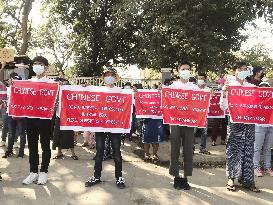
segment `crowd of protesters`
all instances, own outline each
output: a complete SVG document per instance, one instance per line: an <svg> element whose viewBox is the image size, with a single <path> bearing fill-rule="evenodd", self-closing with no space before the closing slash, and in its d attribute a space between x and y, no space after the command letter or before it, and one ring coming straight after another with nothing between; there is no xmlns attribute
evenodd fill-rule
<svg viewBox="0 0 273 205"><path fill-rule="evenodd" d="M138 133L142 140L144 151L143 160L157 163L160 159L158 153L160 143L169 140L171 149L170 154L170 165L169 172L174 178L174 188L188 190L190 186L187 178L193 174L193 157L195 148L194 143L196 136L200 137L199 154L210 155L206 145L208 133L208 122L206 128L202 128L163 124L162 119L136 119L133 111L131 133L122 133L98 132L94 133L90 131L83 132L84 141L81 146L96 150L93 175L85 182L86 188L101 183L102 161L113 158L115 163L115 181L118 188L125 189L125 183L122 172L121 142L127 138L131 141L133 133ZM30 173L22 182L26 185L36 182L42 185L47 183L49 166L51 157L51 149L57 150L57 155L53 159L63 159L62 149L70 149L72 160L80 160L75 152L74 147L77 142L78 133L71 130L60 130L60 112L57 104L54 116L52 120L36 118L17 118L8 115L7 111L12 80L20 80L24 78L13 71L9 79L1 79L3 90L7 89L7 97L2 97L1 103L2 109L2 135L0 146L6 146L6 153L1 157L6 158L14 156L14 142L20 141L19 151L17 157L24 159L26 140L28 144ZM234 123L230 122L228 114L223 118L211 119L211 145L216 147L218 134L221 136L220 145L226 145L226 165L227 181L226 188L230 191L236 191L235 180L250 191L257 192L261 191L255 186L254 175L260 177L266 174L273 176L271 168L271 149L273 142L273 127L248 124ZM228 104L227 91L231 85L271 87L270 82L264 81L265 69L261 67L249 68L247 63L240 62L233 66L232 70L217 81L218 87L208 81L207 73L199 72L194 76L191 63L183 60L178 67L178 76L165 80L164 85L154 85L145 89L156 89L160 90L162 86L167 86L173 89L191 90L195 91L202 90L211 92L222 91L220 105L223 110L227 110ZM29 80L35 82L45 82L50 83L55 82L46 77L46 71L49 64L46 58L38 56L32 60L32 65L35 75ZM108 89L116 88L115 83L120 79L115 68L108 68L103 71L102 76L104 84ZM140 84L131 85L129 82L124 85L123 89L131 89L136 92L144 87ZM58 78L54 80L61 85L69 85L69 81L64 78ZM183 175L180 171L179 158L183 148ZM39 141L42 149L42 161L40 164L38 147ZM260 157L262 150L264 157L264 167L260 163ZM6 65L1 65L2 73ZM50 141L52 139L52 149ZM81 86L89 86L85 84Z"/></svg>

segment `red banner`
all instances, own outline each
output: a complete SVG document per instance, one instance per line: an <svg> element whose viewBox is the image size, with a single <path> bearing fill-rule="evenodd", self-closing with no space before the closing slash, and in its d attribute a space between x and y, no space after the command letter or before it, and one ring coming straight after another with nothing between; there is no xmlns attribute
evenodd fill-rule
<svg viewBox="0 0 273 205"><path fill-rule="evenodd" d="M210 92L202 91L196 91L176 89L164 88L162 90L162 104L163 120L164 124L178 125L192 127L197 127L204 128L206 127L208 111L210 96Z"/></svg>
<svg viewBox="0 0 273 205"><path fill-rule="evenodd" d="M208 117L209 118L225 118L225 114L223 110L220 107L220 102L221 92L217 91L219 92L215 92L213 96L211 97L210 102Z"/></svg>
<svg viewBox="0 0 273 205"><path fill-rule="evenodd" d="M60 122L61 130L87 131L96 132L126 133L129 133L131 128L131 118L133 99L133 95L131 90L121 89L116 87L112 88L92 86L85 87L79 86L61 86L60 103Z"/></svg>
<svg viewBox="0 0 273 205"><path fill-rule="evenodd" d="M250 87L234 86L230 86L228 90L228 105L229 111L231 118L231 122L236 123L252 124L267 125L273 125L273 88Z"/></svg>
<svg viewBox="0 0 273 205"><path fill-rule="evenodd" d="M138 90L135 96L135 102L136 118L147 118L158 119L162 119L161 100L161 92L157 90L141 89L143 90Z"/></svg>
<svg viewBox="0 0 273 205"><path fill-rule="evenodd" d="M11 93L10 98L8 102L8 113L10 116L19 117L37 118L46 119L51 119L53 115L57 96L58 92L58 83L37 82L27 81L13 81L11 88Z"/></svg>

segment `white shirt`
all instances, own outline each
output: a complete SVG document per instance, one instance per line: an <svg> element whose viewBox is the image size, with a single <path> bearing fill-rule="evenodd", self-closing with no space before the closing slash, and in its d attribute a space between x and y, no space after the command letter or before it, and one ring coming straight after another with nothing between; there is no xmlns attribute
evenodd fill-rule
<svg viewBox="0 0 273 205"><path fill-rule="evenodd" d="M36 75L34 78L33 76L30 80L29 78L29 81L38 82L44 82L53 83L54 81L53 80L48 78L45 76L39 79L38 79Z"/></svg>
<svg viewBox="0 0 273 205"><path fill-rule="evenodd" d="M225 91L222 91L220 99L220 106L223 111L225 111L228 107L228 99L226 94L226 98L223 98L223 92ZM245 81L244 82L242 86L236 79L236 81L232 81L227 84L227 85L232 86L237 86L252 87L256 87L256 86L252 84ZM223 88L224 90L225 85Z"/></svg>
<svg viewBox="0 0 273 205"><path fill-rule="evenodd" d="M175 89L192 90L201 90L197 85L192 82L188 82L184 83L179 80L178 81L174 81L170 86L167 87Z"/></svg>

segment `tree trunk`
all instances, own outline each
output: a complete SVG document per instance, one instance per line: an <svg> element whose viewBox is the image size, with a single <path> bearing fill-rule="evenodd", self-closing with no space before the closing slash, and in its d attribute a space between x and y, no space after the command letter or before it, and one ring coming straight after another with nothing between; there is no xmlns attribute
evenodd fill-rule
<svg viewBox="0 0 273 205"><path fill-rule="evenodd" d="M33 0L25 0L23 4L23 9L21 25L22 33L22 43L21 48L19 54L21 55L25 55L28 49L28 45L30 37L30 31L28 27L28 20L29 14L32 8L32 3L35 1Z"/></svg>

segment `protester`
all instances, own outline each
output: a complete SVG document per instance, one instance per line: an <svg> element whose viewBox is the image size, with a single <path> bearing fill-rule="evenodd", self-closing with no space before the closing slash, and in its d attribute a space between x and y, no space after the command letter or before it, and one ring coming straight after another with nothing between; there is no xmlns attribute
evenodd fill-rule
<svg viewBox="0 0 273 205"><path fill-rule="evenodd" d="M183 189L187 190L190 189L190 184L189 186L187 176L192 176L193 164L193 150L192 150L194 142L194 128L192 127L181 126L175 125L171 125L171 134L170 138L171 144L171 156L169 173L174 177L174 189ZM180 77L180 80L173 82L174 83L168 87L175 89L195 90L199 90L199 87L193 83L189 82L189 78L193 75L191 73L192 67L191 63L186 61L182 61L179 66L178 69ZM179 170L179 161L180 149L183 145L184 163L184 173L183 177L180 177Z"/></svg>
<svg viewBox="0 0 273 205"><path fill-rule="evenodd" d="M269 126L267 126L255 125L255 134L254 151L254 155L253 159L254 165L254 172L255 176L261 177L264 175L262 174L267 174L272 177L273 177L273 172L271 168L271 148L273 144L273 127ZM263 150L264 162L264 172L262 169L260 163L260 155L262 150ZM267 82L261 82L259 86L262 87L270 87L270 84Z"/></svg>
<svg viewBox="0 0 273 205"><path fill-rule="evenodd" d="M200 149L199 153L202 154L210 155L211 154L206 148L207 130L207 125L206 123L206 128L196 128L195 131L195 135L200 135ZM211 92L211 90L208 86L207 88L207 75L205 73L199 72L197 78L197 84L201 90L203 90Z"/></svg>
<svg viewBox="0 0 273 205"><path fill-rule="evenodd" d="M254 67L253 71L253 75L252 76L248 82L257 86L259 86L259 85L262 81L262 80L265 75L264 68L263 68L259 66L258 67Z"/></svg>
<svg viewBox="0 0 273 205"><path fill-rule="evenodd" d="M1 92L4 92L5 94L6 95L2 95L1 101L1 105L2 123L2 134L0 143L0 147L5 146L6 142L6 140L8 132L8 122L7 105L7 101L6 88L8 83L4 80L4 69L6 65L6 64L4 61L2 65L1 63L0 72L0 80Z"/></svg>
<svg viewBox="0 0 273 205"><path fill-rule="evenodd" d="M233 123L230 122L230 130L228 134L226 154L226 167L227 175L228 179L226 187L229 191L235 191L236 189L234 180L237 179L240 184L245 188L254 192L261 192L255 185L253 167L254 169L253 159L254 149L255 129L255 125L251 124ZM233 85L238 86L255 86L245 81L246 77L251 75L251 73L247 66L245 62L239 62L236 67L237 67L235 75L236 80L230 82L223 87L222 97L221 95L220 104L221 108L225 111L228 106L227 93L229 86Z"/></svg>
<svg viewBox="0 0 273 205"><path fill-rule="evenodd" d="M49 119L31 118L27 118L27 136L28 142L29 154L30 174L24 179L22 183L26 185L31 184L36 181L41 185L46 184L48 178L47 174L51 156L50 142L50 138L51 120ZM38 56L33 59L33 70L37 75L30 80L36 82L54 82L46 77L46 71L48 67L48 60L42 56ZM39 159L38 146L39 137L40 135L40 140L42 151L42 159L40 172L38 172Z"/></svg>
<svg viewBox="0 0 273 205"><path fill-rule="evenodd" d="M53 140L52 149L55 150L56 150L56 146L58 148L58 152L56 156L52 159L62 159L64 156L62 152L62 149L70 149L72 154L71 157L72 159L77 160L79 159L74 150L74 131L72 130L60 130L60 112L58 104L57 106L56 115L54 129L53 136ZM57 78L55 81L59 82L60 85L69 85L69 81L63 78Z"/></svg>
<svg viewBox="0 0 273 205"><path fill-rule="evenodd" d="M17 156L23 158L24 156L24 150L26 142L26 119L21 117L21 118L16 117L8 116L8 147L3 158L6 158L12 156L13 152L14 142L16 138L16 131L18 128L18 132L20 139L20 145L19 152ZM21 76L20 78L17 73L14 72L10 74L10 84L12 84L12 81L15 80L21 80ZM8 98L10 98L10 87L8 87Z"/></svg>
<svg viewBox="0 0 273 205"><path fill-rule="evenodd" d="M221 142L221 145L226 145L227 128L228 122L228 116L226 112L225 113L225 118L216 118L212 119L211 139L212 143L211 145L216 147L216 142L218 135L220 129ZM217 91L221 91L226 81L223 77L217 81L218 85Z"/></svg>
<svg viewBox="0 0 273 205"><path fill-rule="evenodd" d="M7 105L7 96L5 93L1 99L1 106L2 122L2 132L0 144L0 147L2 147L6 145L6 141L8 133L8 122ZM6 92L6 85L5 85L1 82L0 81L1 85L2 89L1 88L2 92Z"/></svg>
<svg viewBox="0 0 273 205"><path fill-rule="evenodd" d="M159 158L157 154L159 147L159 143L162 143L165 139L165 135L163 127L163 123L162 120L158 119L144 119L144 121L142 130L143 135L142 136L142 141L144 144L144 160L147 161L151 160L153 163L157 163L159 160ZM151 144L153 149L152 153L153 153L151 157L149 151L150 150L150 146Z"/></svg>
<svg viewBox="0 0 273 205"><path fill-rule="evenodd" d="M100 177L101 179L102 163L105 145L105 141L108 136L112 146L113 152L113 156L115 163L115 173L116 183L117 187L121 189L125 188L125 184L124 179L122 176L122 158L120 149L121 143L121 133L114 133L96 132L95 135L96 144L96 148L97 152L96 151L94 170L94 175L88 179L85 184L86 187L90 187L95 185L101 182ZM116 70L112 68L107 68L103 73L102 77L106 87L110 89L110 90L115 87L113 83L116 83L118 79L118 75Z"/></svg>

